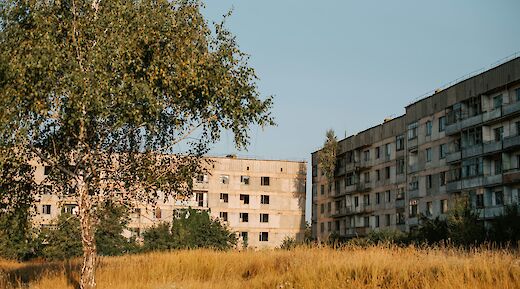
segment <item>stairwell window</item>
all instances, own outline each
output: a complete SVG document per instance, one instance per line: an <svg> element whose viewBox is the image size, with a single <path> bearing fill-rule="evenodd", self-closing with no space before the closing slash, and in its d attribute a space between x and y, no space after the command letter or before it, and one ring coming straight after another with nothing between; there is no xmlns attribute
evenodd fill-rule
<svg viewBox="0 0 520 289"><path fill-rule="evenodd" d="M270 177L261 177L261 186L270 186Z"/></svg>
<svg viewBox="0 0 520 289"><path fill-rule="evenodd" d="M417 138L417 132L418 124L419 123L415 122L408 125L408 139L411 140Z"/></svg>
<svg viewBox="0 0 520 289"><path fill-rule="evenodd" d="M432 121L427 121L426 124L426 136L431 136L432 132Z"/></svg>
<svg viewBox="0 0 520 289"><path fill-rule="evenodd" d="M441 132L445 130L446 124L446 117L444 116L439 118L439 132Z"/></svg>
<svg viewBox="0 0 520 289"><path fill-rule="evenodd" d="M396 137L396 150L399 151L404 150L404 136L402 135L400 135Z"/></svg>
<svg viewBox="0 0 520 289"><path fill-rule="evenodd" d="M432 158L432 150L431 148L427 148L426 151L426 162L431 162Z"/></svg>

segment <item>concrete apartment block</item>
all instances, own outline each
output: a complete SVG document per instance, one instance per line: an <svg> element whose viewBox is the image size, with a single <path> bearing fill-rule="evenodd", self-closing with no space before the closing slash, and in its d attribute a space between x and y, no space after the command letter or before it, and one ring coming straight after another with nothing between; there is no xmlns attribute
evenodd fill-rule
<svg viewBox="0 0 520 289"><path fill-rule="evenodd" d="M291 161L246 159L231 157L209 157L207 166L208 174L199 176L195 179L193 196L186 198L171 198L165 202L160 198L156 205L138 204L131 215L130 230L126 235L140 236L143 231L152 226L162 222L170 222L179 209L190 208L209 211L211 217L219 219L237 233L241 244L247 243L249 248L274 248L279 246L286 237L302 240L306 226L305 221L305 207L306 163ZM37 206L37 213L34 219L36 223L44 226L48 225L63 211L76 212L76 202L72 199L61 199L54 195L42 195ZM45 168L41 166L36 168L36 180L43 181L45 177Z"/></svg>
<svg viewBox="0 0 520 289"><path fill-rule="evenodd" d="M443 217L459 197L466 197L485 223L503 212L504 206L518 203L520 184L520 58L515 58L494 68L439 91L406 107L406 114L342 140L338 144L337 166L334 181L329 183L318 163L319 151L312 153L312 234L319 239L325 239L334 234L344 237L364 236L370 232L387 228L408 231L418 226L420 214L430 217Z"/></svg>

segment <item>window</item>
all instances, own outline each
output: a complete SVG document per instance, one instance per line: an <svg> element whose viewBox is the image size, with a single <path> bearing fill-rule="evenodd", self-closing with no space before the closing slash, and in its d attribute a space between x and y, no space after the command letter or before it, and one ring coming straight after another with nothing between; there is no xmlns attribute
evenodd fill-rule
<svg viewBox="0 0 520 289"><path fill-rule="evenodd" d="M248 232L240 232L240 237L241 237L243 242L246 243L247 243L248 239Z"/></svg>
<svg viewBox="0 0 520 289"><path fill-rule="evenodd" d="M370 152L371 151L367 150L363 152L364 156L364 161L369 161L370 159Z"/></svg>
<svg viewBox="0 0 520 289"><path fill-rule="evenodd" d="M440 117L439 120L439 132L441 132L445 130L446 122L446 117L444 116L442 117Z"/></svg>
<svg viewBox="0 0 520 289"><path fill-rule="evenodd" d="M198 174L200 175L197 175L196 179L196 183L203 183L207 182L207 175L202 174Z"/></svg>
<svg viewBox="0 0 520 289"><path fill-rule="evenodd" d="M448 212L448 201L446 200L442 200L440 201L441 209L441 213L444 214Z"/></svg>
<svg viewBox="0 0 520 289"><path fill-rule="evenodd" d="M380 217L379 216L375 216L375 226L376 228L380 227Z"/></svg>
<svg viewBox="0 0 520 289"><path fill-rule="evenodd" d="M312 177L317 177L317 169L318 171L317 165L313 165L312 168Z"/></svg>
<svg viewBox="0 0 520 289"><path fill-rule="evenodd" d="M325 210L325 208L323 202L320 206L320 213L323 214Z"/></svg>
<svg viewBox="0 0 520 289"><path fill-rule="evenodd" d="M495 175L503 174L502 173L502 160L500 159L496 160L494 162L495 171Z"/></svg>
<svg viewBox="0 0 520 289"><path fill-rule="evenodd" d="M248 176L241 176L241 184L248 185L249 185L250 181L250 177Z"/></svg>
<svg viewBox="0 0 520 289"><path fill-rule="evenodd" d="M375 151L376 157L376 159L379 159L380 157L380 147L376 147Z"/></svg>
<svg viewBox="0 0 520 289"><path fill-rule="evenodd" d="M418 212L418 200L410 200L409 207L409 213L410 217L416 217Z"/></svg>
<svg viewBox="0 0 520 289"><path fill-rule="evenodd" d="M398 189L396 197L396 200L400 200L404 199L405 195L404 188L399 188L401 189Z"/></svg>
<svg viewBox="0 0 520 289"><path fill-rule="evenodd" d="M427 121L426 124L426 136L431 136L432 132L432 121Z"/></svg>
<svg viewBox="0 0 520 289"><path fill-rule="evenodd" d="M476 195L476 207L479 208L483 208L484 206L484 194L482 193L480 193Z"/></svg>
<svg viewBox="0 0 520 289"><path fill-rule="evenodd" d="M503 197L503 192L501 191L496 191L495 193L494 191L495 200L495 204L496 206L500 206L504 204Z"/></svg>
<svg viewBox="0 0 520 289"><path fill-rule="evenodd" d="M439 147L439 159L444 159L446 157L447 151L447 144L441 144Z"/></svg>
<svg viewBox="0 0 520 289"><path fill-rule="evenodd" d="M376 204L380 204L381 202L381 193L376 193Z"/></svg>
<svg viewBox="0 0 520 289"><path fill-rule="evenodd" d="M389 226L391 225L390 214L386 214L385 217L385 226Z"/></svg>
<svg viewBox="0 0 520 289"><path fill-rule="evenodd" d="M249 195L244 194L240 194L240 201L244 202L242 203L245 204L249 204Z"/></svg>
<svg viewBox="0 0 520 289"><path fill-rule="evenodd" d="M268 242L268 232L261 232L259 235L259 241L262 242Z"/></svg>
<svg viewBox="0 0 520 289"><path fill-rule="evenodd" d="M369 206L370 204L370 196L371 195L367 194L363 196L363 202L364 206Z"/></svg>
<svg viewBox="0 0 520 289"><path fill-rule="evenodd" d="M229 201L229 195L226 193L220 193L220 201L224 203L228 203Z"/></svg>
<svg viewBox="0 0 520 289"><path fill-rule="evenodd" d="M518 88L515 90L516 96L516 101L519 102L520 102L520 88Z"/></svg>
<svg viewBox="0 0 520 289"><path fill-rule="evenodd" d="M77 215L77 205L75 204L64 204L62 208L62 213L71 214Z"/></svg>
<svg viewBox="0 0 520 289"><path fill-rule="evenodd" d="M418 124L419 123L415 122L409 125L408 126L408 139L411 140L416 138L417 136L417 130Z"/></svg>
<svg viewBox="0 0 520 289"><path fill-rule="evenodd" d="M49 166L44 166L44 176L48 176L51 172L51 167Z"/></svg>
<svg viewBox="0 0 520 289"><path fill-rule="evenodd" d="M268 223L269 221L269 214L260 214L260 223Z"/></svg>
<svg viewBox="0 0 520 289"><path fill-rule="evenodd" d="M427 202L426 205L426 216L432 216L433 214L433 209L432 202Z"/></svg>
<svg viewBox="0 0 520 289"><path fill-rule="evenodd" d="M405 159L403 158L401 159L399 159L395 162L397 162L396 166L396 170L397 174L404 174L405 168Z"/></svg>
<svg viewBox="0 0 520 289"><path fill-rule="evenodd" d="M320 194L323 195L325 194L325 187L326 186L322 185L320 187Z"/></svg>
<svg viewBox="0 0 520 289"><path fill-rule="evenodd" d="M381 176L379 168L377 171L376 169L376 180L379 181L381 180Z"/></svg>
<svg viewBox="0 0 520 289"><path fill-rule="evenodd" d="M220 212L220 216L219 216L222 221L227 222L228 220L228 212Z"/></svg>
<svg viewBox="0 0 520 289"><path fill-rule="evenodd" d="M364 175L364 179L365 183L369 183L370 181L370 172L365 172Z"/></svg>
<svg viewBox="0 0 520 289"><path fill-rule="evenodd" d="M411 182L409 182L409 190L417 190L418 188L418 181L416 176L414 176L411 178Z"/></svg>
<svg viewBox="0 0 520 289"><path fill-rule="evenodd" d="M399 225L405 224L405 218L404 213L400 212L396 213L396 223Z"/></svg>
<svg viewBox="0 0 520 289"><path fill-rule="evenodd" d="M325 229L325 224L324 223L320 223L320 229L321 233L324 233Z"/></svg>
<svg viewBox="0 0 520 289"><path fill-rule="evenodd" d="M371 219L367 216L365 217L364 218L364 227L366 227L366 228L370 227L370 224L369 219Z"/></svg>
<svg viewBox="0 0 520 289"><path fill-rule="evenodd" d="M229 176L227 175L221 175L220 180L221 184L229 184Z"/></svg>
<svg viewBox="0 0 520 289"><path fill-rule="evenodd" d="M269 204L270 202L270 200L269 195L261 195L261 204Z"/></svg>
<svg viewBox="0 0 520 289"><path fill-rule="evenodd" d="M51 205L42 205L42 214L45 214L50 215L51 213Z"/></svg>
<svg viewBox="0 0 520 289"><path fill-rule="evenodd" d="M431 162L432 158L432 150L431 148L427 148L426 151L426 160L427 162Z"/></svg>
<svg viewBox="0 0 520 289"><path fill-rule="evenodd" d="M346 186L350 186L354 185L354 174L352 173L348 173L346 176L345 184Z"/></svg>
<svg viewBox="0 0 520 289"><path fill-rule="evenodd" d="M390 178L390 173L391 175L390 171L391 173L390 167L386 167L385 170L385 178L388 179Z"/></svg>
<svg viewBox="0 0 520 289"><path fill-rule="evenodd" d="M494 109L500 108L501 107L503 103L503 99L502 95L498 95L493 97L493 105Z"/></svg>
<svg viewBox="0 0 520 289"><path fill-rule="evenodd" d="M329 231L330 232L332 227L331 224L331 222L327 222L327 231Z"/></svg>
<svg viewBox="0 0 520 289"><path fill-rule="evenodd" d="M356 208L359 207L359 198L360 197L356 196L354 198L354 204Z"/></svg>
<svg viewBox="0 0 520 289"><path fill-rule="evenodd" d="M249 219L248 217L249 217L248 213L241 213L239 214L240 222L247 223Z"/></svg>
<svg viewBox="0 0 520 289"><path fill-rule="evenodd" d="M499 127L494 129L494 133L495 141L501 141L503 138L503 129L504 131L503 127Z"/></svg>
<svg viewBox="0 0 520 289"><path fill-rule="evenodd" d="M204 207L204 194L202 193L196 193L196 200L199 208L200 207Z"/></svg>
<svg viewBox="0 0 520 289"><path fill-rule="evenodd" d="M402 135L400 135L396 137L396 150L399 151L404 150L404 136Z"/></svg>
<svg viewBox="0 0 520 289"><path fill-rule="evenodd" d="M155 218L157 219L161 219L162 217L162 213L161 208L157 207L155 209Z"/></svg>
<svg viewBox="0 0 520 289"><path fill-rule="evenodd" d="M431 189L433 186L432 175L427 175L426 178L426 185L428 189Z"/></svg>
<svg viewBox="0 0 520 289"><path fill-rule="evenodd" d="M391 155L391 144L386 144L385 147L385 157L388 161L390 159Z"/></svg>
<svg viewBox="0 0 520 289"><path fill-rule="evenodd" d="M328 202L327 205L327 212L330 214L332 210L332 207L331 202Z"/></svg>
<svg viewBox="0 0 520 289"><path fill-rule="evenodd" d="M439 172L440 186L445 186L446 184L446 172L441 172L440 174Z"/></svg>
<svg viewBox="0 0 520 289"><path fill-rule="evenodd" d="M270 177L261 177L261 186L269 186L270 184Z"/></svg>
<svg viewBox="0 0 520 289"><path fill-rule="evenodd" d="M386 202L389 203L391 202L391 191L389 190L390 191L386 191Z"/></svg>

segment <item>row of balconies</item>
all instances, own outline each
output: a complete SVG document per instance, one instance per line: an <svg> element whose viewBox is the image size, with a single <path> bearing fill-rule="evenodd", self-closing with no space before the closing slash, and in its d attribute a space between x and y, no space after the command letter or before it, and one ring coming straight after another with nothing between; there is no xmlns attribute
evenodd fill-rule
<svg viewBox="0 0 520 289"><path fill-rule="evenodd" d="M494 121L506 116L513 115L520 112L520 102L516 102L511 104L503 106L499 108L470 117L464 119L446 126L446 135L452 135L457 133L466 128L467 128L492 121Z"/></svg>
<svg viewBox="0 0 520 289"><path fill-rule="evenodd" d="M461 149L461 150L447 154L446 159L447 163L452 163L460 161L462 159L475 157L481 155L491 154L506 150L512 149L520 146L520 135L517 135L508 137L501 141L491 141L481 144Z"/></svg>

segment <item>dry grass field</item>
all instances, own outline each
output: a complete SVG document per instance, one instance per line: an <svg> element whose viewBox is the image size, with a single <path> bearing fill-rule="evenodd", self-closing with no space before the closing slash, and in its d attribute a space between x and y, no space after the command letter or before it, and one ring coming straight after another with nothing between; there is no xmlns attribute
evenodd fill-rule
<svg viewBox="0 0 520 289"><path fill-rule="evenodd" d="M468 252L455 249L430 249L373 247L371 248L347 248L339 250L324 248L303 248L290 251L229 252L201 251L186 251L148 254L101 259L97 276L99 289L115 289L148 288L152 289L209 288L242 289L253 288L311 288L429 288L433 289L460 288L480 288L509 289L520 288L520 255L513 252L481 249ZM16 263L0 260L0 288L37 288L41 289L76 288L79 268L77 262L67 263Z"/></svg>

